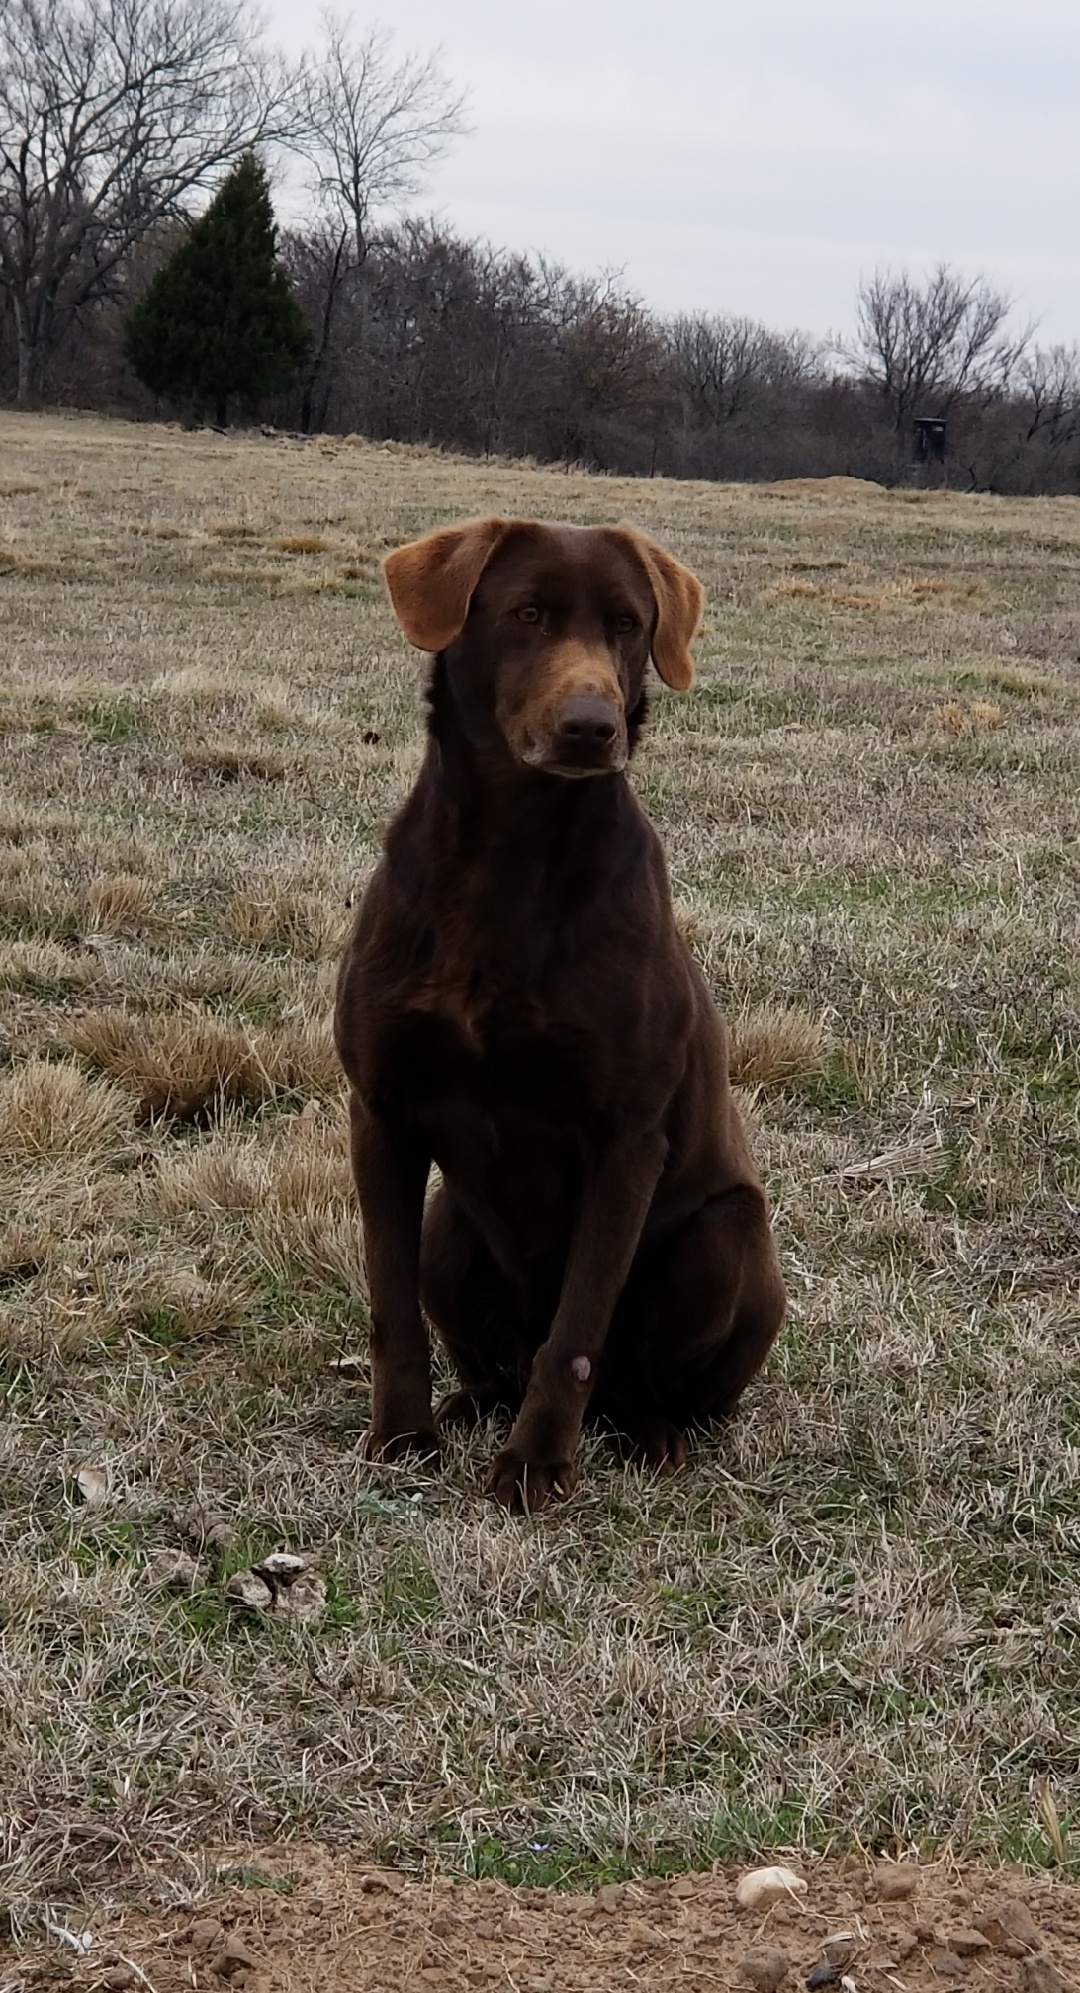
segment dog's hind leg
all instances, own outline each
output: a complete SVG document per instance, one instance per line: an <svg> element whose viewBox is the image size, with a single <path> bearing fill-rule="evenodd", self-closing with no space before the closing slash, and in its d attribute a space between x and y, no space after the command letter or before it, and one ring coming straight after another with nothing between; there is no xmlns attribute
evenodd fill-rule
<svg viewBox="0 0 1080 1993"><path fill-rule="evenodd" d="M727 1414L764 1363L780 1328L785 1306L784 1290L763 1196L754 1186L747 1186L708 1201L672 1239L643 1254L632 1271L612 1324L607 1372L614 1389L602 1377L594 1409L622 1438L624 1450L640 1463L669 1474L687 1458L686 1429L708 1425Z"/></svg>
<svg viewBox="0 0 1080 1993"><path fill-rule="evenodd" d="M664 1417L629 1411L613 1412L608 1417L617 1451L626 1462L664 1477L674 1474L689 1459L690 1447L686 1433L678 1426Z"/></svg>
<svg viewBox="0 0 1080 1993"><path fill-rule="evenodd" d="M447 1394L436 1408L436 1424L472 1426L497 1409L518 1410L525 1385L521 1368L520 1299L514 1287L496 1263L476 1229L444 1185L434 1196L425 1213L420 1262L420 1293L422 1305L460 1379L462 1388Z"/></svg>

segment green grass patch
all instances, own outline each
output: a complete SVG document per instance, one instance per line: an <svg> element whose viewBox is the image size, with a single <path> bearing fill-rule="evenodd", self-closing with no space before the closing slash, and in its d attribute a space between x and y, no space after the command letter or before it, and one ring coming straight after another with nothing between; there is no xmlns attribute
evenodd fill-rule
<svg viewBox="0 0 1080 1993"><path fill-rule="evenodd" d="M125 702L110 703L95 701L72 708L72 717L87 729L94 740L111 744L139 738L144 729L143 717L136 708Z"/></svg>

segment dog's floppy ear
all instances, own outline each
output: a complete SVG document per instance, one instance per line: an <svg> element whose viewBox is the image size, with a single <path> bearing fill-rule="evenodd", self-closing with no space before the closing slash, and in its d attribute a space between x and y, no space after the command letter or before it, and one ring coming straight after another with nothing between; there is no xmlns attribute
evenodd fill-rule
<svg viewBox="0 0 1080 1993"><path fill-rule="evenodd" d="M660 676L671 688L682 691L689 689L693 682L695 669L689 646L700 627L705 591L695 575L648 536L629 525L617 529L629 539L648 577L656 601L658 614L652 645L653 661Z"/></svg>
<svg viewBox="0 0 1080 1993"><path fill-rule="evenodd" d="M382 566L393 609L406 636L417 647L433 654L441 651L457 637L465 623L471 597L490 558L509 529L510 522L492 517L441 529L393 551L384 558Z"/></svg>

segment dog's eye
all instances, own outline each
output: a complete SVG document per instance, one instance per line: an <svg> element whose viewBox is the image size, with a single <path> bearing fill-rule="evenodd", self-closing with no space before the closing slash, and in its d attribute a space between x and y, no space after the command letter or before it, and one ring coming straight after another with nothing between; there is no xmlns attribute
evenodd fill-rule
<svg viewBox="0 0 1080 1993"><path fill-rule="evenodd" d="M630 634L637 626L637 618L631 614L627 613L616 617L614 626L617 634Z"/></svg>
<svg viewBox="0 0 1080 1993"><path fill-rule="evenodd" d="M540 612L536 605L528 604L518 609L516 613L519 621L529 625L536 625L540 620Z"/></svg>

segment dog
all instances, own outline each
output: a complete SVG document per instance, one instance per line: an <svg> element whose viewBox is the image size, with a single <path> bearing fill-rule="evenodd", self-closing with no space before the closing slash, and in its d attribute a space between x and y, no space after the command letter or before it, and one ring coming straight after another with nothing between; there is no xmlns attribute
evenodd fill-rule
<svg viewBox="0 0 1080 1993"><path fill-rule="evenodd" d="M438 1428L507 1409L513 1426L493 1462L487 1489L506 1508L535 1512L576 1486L575 1453L586 1416L612 1428L629 1457L667 1474L688 1458L687 1432L725 1414L763 1363L783 1321L785 1298L765 1197L730 1088L725 1028L675 922L663 850L625 774L645 718L649 658L669 688L689 688L704 591L694 574L642 532L488 517L437 531L388 555L382 564L392 607L409 642L432 655L427 751L416 786L390 826L339 973L334 1036L350 1089L351 1150L370 1284L373 1391L368 1454L391 1459L436 1449ZM428 1316L461 1382L433 1415ZM424 1207L433 1163L442 1182Z"/></svg>

